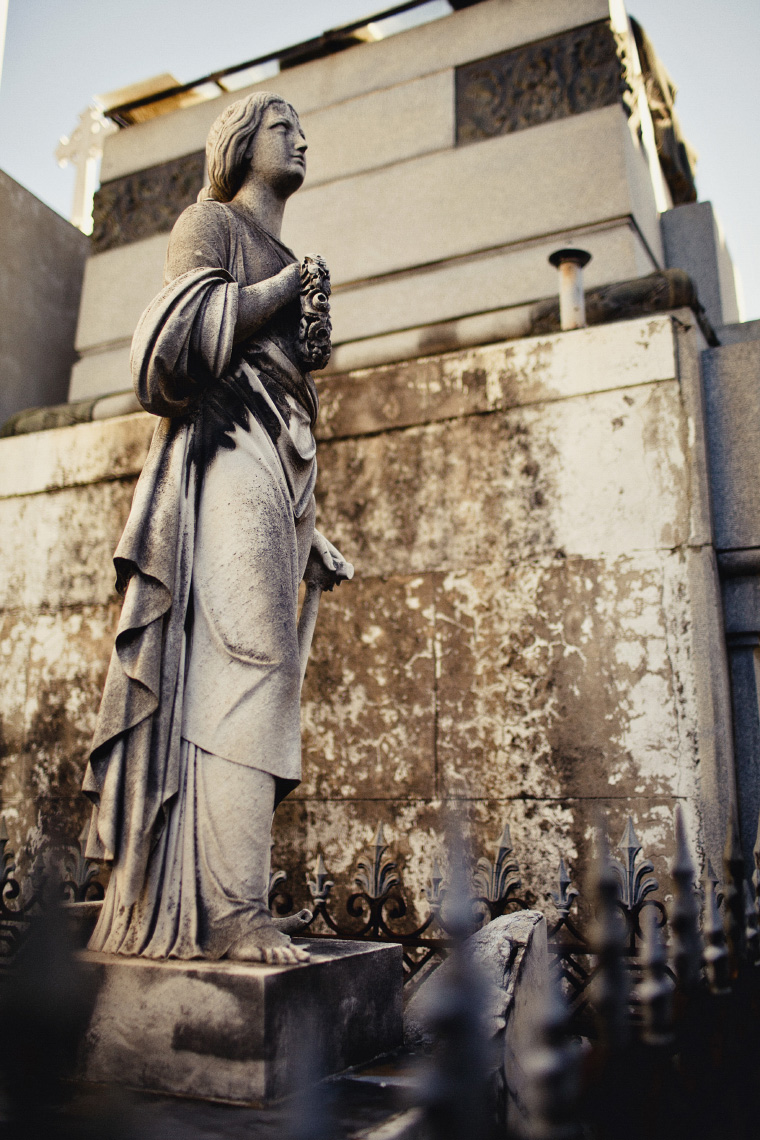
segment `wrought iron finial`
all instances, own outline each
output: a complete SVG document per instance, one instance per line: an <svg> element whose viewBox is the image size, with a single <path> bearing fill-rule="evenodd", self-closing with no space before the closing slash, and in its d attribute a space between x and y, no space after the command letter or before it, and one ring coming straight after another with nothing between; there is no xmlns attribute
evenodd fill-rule
<svg viewBox="0 0 760 1140"><path fill-rule="evenodd" d="M583 1134L576 1116L580 1087L580 1049L572 1036L569 1012L557 973L551 969L547 976L543 999L543 1007L539 1012L535 1045L527 1053L525 1064L526 1083L525 1100L529 1112L530 1135L538 1140L573 1140Z"/></svg>
<svg viewBox="0 0 760 1140"><path fill-rule="evenodd" d="M281 869L276 870L270 870L268 890L268 897L271 898L287 880L287 873Z"/></svg>
<svg viewBox="0 0 760 1140"><path fill-rule="evenodd" d="M510 829L507 821L505 821L503 827L502 832L496 844L496 858L497 862L502 855L502 853L510 853L513 849Z"/></svg>
<svg viewBox="0 0 760 1140"><path fill-rule="evenodd" d="M448 863L448 879L445 908L440 915L441 924L453 940L455 945L462 942L477 929L479 922L476 912L471 888L475 881L476 876L471 874L470 854L462 839L461 833L450 825Z"/></svg>
<svg viewBox="0 0 760 1140"><path fill-rule="evenodd" d="M77 842L81 853L84 857L89 838L91 824L88 819L84 824L77 838Z"/></svg>
<svg viewBox="0 0 760 1140"><path fill-rule="evenodd" d="M357 862L357 872L354 878L355 883L368 898L373 901L383 898L392 887L401 884L396 869L396 861L385 855L387 846L381 821L377 827L372 846L372 856L361 855Z"/></svg>
<svg viewBox="0 0 760 1140"><path fill-rule="evenodd" d="M722 886L719 878L715 871L709 856L707 856L706 873L705 877L712 885L718 907L722 904L724 896Z"/></svg>
<svg viewBox="0 0 760 1140"><path fill-rule="evenodd" d="M90 902L102 900L105 892L102 884L96 880L100 872L99 861L87 858L86 851L90 830L90 825L88 821L82 828L75 843L66 847L61 858L60 867L62 874L61 887L64 899L70 902Z"/></svg>
<svg viewBox="0 0 760 1140"><path fill-rule="evenodd" d="M598 971L593 983L593 1002L599 1019L601 1036L608 1050L616 1050L624 1045L627 1035L628 979L623 959L625 942L622 920L618 906L620 882L619 862L611 857L605 829L598 827L598 852L592 879L592 887L597 906L596 922L592 946L598 960Z"/></svg>
<svg viewBox="0 0 760 1140"><path fill-rule="evenodd" d="M573 904L579 893L576 888L571 885L572 881L567 870L563 857L561 855L557 878L558 888L557 892L551 891L550 895L554 902L557 909L562 917L567 918Z"/></svg>
<svg viewBox="0 0 760 1140"><path fill-rule="evenodd" d="M14 918L14 910L6 904L20 896L20 885L13 876L16 870L15 854L6 848L9 840L5 816L4 814L0 816L0 918ZM0 942L4 945L7 940L3 939ZM0 956L2 956L2 945L0 945Z"/></svg>
<svg viewBox="0 0 760 1140"><path fill-rule="evenodd" d="M632 819L629 814L625 829L618 848L623 854L623 860L610 856L610 862L619 879L621 901L626 910L630 911L639 908L647 895L658 889L659 883L651 874L655 868L649 860L643 858L637 862L637 857L642 850L641 844L635 832Z"/></svg>
<svg viewBox="0 0 760 1140"><path fill-rule="evenodd" d="M434 857L429 883L429 886L424 890L432 913L437 917L439 916L446 892L444 880L437 857Z"/></svg>
<svg viewBox="0 0 760 1140"><path fill-rule="evenodd" d="M675 974L679 986L685 989L696 985L699 980L701 968L701 939L699 929L699 914L695 886L695 870L688 844L681 805L677 803L674 814L675 851L671 867L671 873L675 886L673 901L670 906L670 923L673 935L672 944L672 955Z"/></svg>
<svg viewBox="0 0 760 1140"><path fill-rule="evenodd" d="M642 958L644 978L638 989L638 995L642 1006L644 1023L642 1037L650 1045L666 1045L673 1039L672 1028L672 996L673 984L667 972L667 951L657 919L657 912L651 908L647 908L644 924L644 940Z"/></svg>
<svg viewBox="0 0 760 1140"><path fill-rule="evenodd" d="M318 855L313 879L307 879L307 884L311 895L315 903L327 903L334 885L334 881L330 879L321 851Z"/></svg>
<svg viewBox="0 0 760 1140"><path fill-rule="evenodd" d="M718 908L713 882L706 876L705 883L705 903L703 919L703 929L705 944L703 959L710 989L715 994L726 994L730 992L730 974L728 952L726 948L725 935Z"/></svg>
<svg viewBox="0 0 760 1140"><path fill-rule="evenodd" d="M744 895L743 887L745 875L744 861L742 855L737 815L733 808L729 813L726 840L723 856L724 872L724 923L732 977L736 976L740 963L744 958L746 950L745 940Z"/></svg>
<svg viewBox="0 0 760 1140"><path fill-rule="evenodd" d="M419 1090L419 1098L424 1114L425 1135L432 1140L459 1140L466 1136L483 1137L488 1133L489 1064L487 1047L483 1032L486 992L470 946L465 940L468 929L457 929L457 938L444 968L432 978L426 1022L434 1041L433 1053L423 1075ZM462 852L454 849L450 861L450 884L447 904L460 915L460 893L464 892L464 904L471 902L467 896L469 881Z"/></svg>
<svg viewBox="0 0 760 1140"><path fill-rule="evenodd" d="M373 848L381 854L386 850L387 846L385 839L382 821L378 821L373 843Z"/></svg>
<svg viewBox="0 0 760 1140"><path fill-rule="evenodd" d="M5 815L3 813L0 817L0 860L2 863L2 883L4 888L6 882L16 869L15 856L13 852L6 849L9 839Z"/></svg>
<svg viewBox="0 0 760 1140"><path fill-rule="evenodd" d="M506 903L513 894L521 888L521 879L519 865L514 855L509 825L505 822L501 835L496 843L494 861L482 856L478 861L473 878L473 886L480 900L487 904L491 919L495 918L503 912Z"/></svg>
<svg viewBox="0 0 760 1140"><path fill-rule="evenodd" d="M641 848L637 835L636 835L631 815L629 814L624 832L617 849L629 852L630 861L635 860L635 856Z"/></svg>

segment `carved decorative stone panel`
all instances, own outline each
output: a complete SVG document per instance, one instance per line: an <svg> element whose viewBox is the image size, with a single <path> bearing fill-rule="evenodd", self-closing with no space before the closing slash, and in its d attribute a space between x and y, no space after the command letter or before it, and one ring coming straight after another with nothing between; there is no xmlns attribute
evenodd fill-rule
<svg viewBox="0 0 760 1140"><path fill-rule="evenodd" d="M94 224L92 238L93 252L103 252L158 233L169 232L182 211L195 200L203 184L204 164L204 151L199 151L104 183L95 194L93 214Z"/></svg>
<svg viewBox="0 0 760 1140"><path fill-rule="evenodd" d="M456 72L456 121L458 145L497 136L623 101L627 88L624 65L619 52L618 43L607 20L563 32L553 37L459 67Z"/></svg>

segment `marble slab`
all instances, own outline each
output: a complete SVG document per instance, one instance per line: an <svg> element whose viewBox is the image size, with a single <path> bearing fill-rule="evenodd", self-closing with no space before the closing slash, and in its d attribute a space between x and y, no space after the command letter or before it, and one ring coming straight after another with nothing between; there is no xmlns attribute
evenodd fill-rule
<svg viewBox="0 0 760 1140"><path fill-rule="evenodd" d="M296 1090L304 1072L318 1064L322 1076L335 1073L393 1050L402 1040L402 947L324 939L297 940L311 951L310 963L280 966L232 962L149 960L83 951L82 959L96 974L101 987L79 1060L79 1075L84 1081L122 1084L135 1089L249 1104L278 1099Z"/></svg>

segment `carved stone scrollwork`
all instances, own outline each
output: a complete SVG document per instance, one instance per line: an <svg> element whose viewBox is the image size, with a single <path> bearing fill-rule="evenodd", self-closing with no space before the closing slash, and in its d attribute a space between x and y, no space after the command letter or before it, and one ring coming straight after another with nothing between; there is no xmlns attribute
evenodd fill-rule
<svg viewBox="0 0 760 1140"><path fill-rule="evenodd" d="M624 101L628 87L617 41L607 21L599 21L498 55L461 66L456 70L456 123L457 145L493 137Z"/></svg>
<svg viewBox="0 0 760 1140"><path fill-rule="evenodd" d="M204 164L204 153L200 151L104 183L95 194L93 210L93 252L101 252L161 233L168 233L183 210L194 202L203 184Z"/></svg>

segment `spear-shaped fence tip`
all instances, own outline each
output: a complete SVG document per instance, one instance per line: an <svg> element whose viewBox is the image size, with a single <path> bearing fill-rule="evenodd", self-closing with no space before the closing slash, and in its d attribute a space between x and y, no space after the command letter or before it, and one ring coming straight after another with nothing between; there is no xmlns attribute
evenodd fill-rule
<svg viewBox="0 0 760 1140"><path fill-rule="evenodd" d="M724 932L716 899L714 885L710 877L705 878L705 900L703 918L703 930L706 944L704 949L703 958L710 988L714 994L725 994L730 992L730 978L729 961Z"/></svg>
<svg viewBox="0 0 760 1140"><path fill-rule="evenodd" d="M746 950L745 938L744 893L743 887L745 871L740 838L737 811L731 808L727 822L727 831L723 856L724 872L724 922L731 967L731 975L735 976Z"/></svg>
<svg viewBox="0 0 760 1140"><path fill-rule="evenodd" d="M512 843L510 830L508 822L505 821L501 835L497 843L496 854L497 852L497 858L502 851L511 852L512 848Z"/></svg>
<svg viewBox="0 0 760 1140"><path fill-rule="evenodd" d="M631 815L629 815L623 835L618 846L620 850L626 851L635 854L639 851L641 846L635 831Z"/></svg>
<svg viewBox="0 0 760 1140"><path fill-rule="evenodd" d="M682 805L676 804L674 811L674 827L675 851L671 866L671 874L688 874L693 878L695 869L688 843Z"/></svg>
<svg viewBox="0 0 760 1140"><path fill-rule="evenodd" d="M538 1002L535 1039L531 1047L527 1047L524 1067L526 1079L525 1102L529 1114L531 1135L540 1138L561 1137L565 1140L576 1140L582 1133L577 1116L578 1102L580 1091L580 1050L572 1035L568 1007L556 971L550 970L547 978L543 999Z"/></svg>
<svg viewBox="0 0 760 1140"><path fill-rule="evenodd" d="M688 843L681 805L676 805L674 816L675 851L671 866L671 872L675 886L673 898L669 908L669 915L672 932L672 958L677 981L681 989L690 988L697 984L700 974L702 954L702 943L699 928L698 906L694 888L695 884L695 869Z"/></svg>
<svg viewBox="0 0 760 1140"><path fill-rule="evenodd" d="M90 830L90 822L88 819L83 826L78 836L78 845L83 856L88 842Z"/></svg>
<svg viewBox="0 0 760 1140"><path fill-rule="evenodd" d="M321 852L319 852L317 858L316 867L315 872L317 876L325 876L327 872L326 866Z"/></svg>
<svg viewBox="0 0 760 1140"><path fill-rule="evenodd" d="M385 839L382 821L380 821L377 826L373 842L373 847L377 849L385 849L387 845Z"/></svg>
<svg viewBox="0 0 760 1140"><path fill-rule="evenodd" d="M648 1044L663 1045L672 1041L672 994L673 984L667 973L667 951L654 907L646 907L644 913L644 940L642 950L643 980L638 989L644 1020L643 1038Z"/></svg>
<svg viewBox="0 0 760 1140"><path fill-rule="evenodd" d="M707 857L705 878L710 881L716 891L718 890L719 882L719 878L715 871L709 856Z"/></svg>
<svg viewBox="0 0 760 1140"><path fill-rule="evenodd" d="M619 879L611 859L606 831L601 822L597 828L597 856L593 870L591 884L597 907L595 929L592 944L599 965L593 984L593 1003L599 1019L600 1033L607 1050L615 1051L625 1043L627 1032L628 978L623 959L625 941L618 904L619 892Z"/></svg>
<svg viewBox="0 0 760 1140"><path fill-rule="evenodd" d="M7 842L9 837L8 834L6 820L4 812L3 814L0 814L0 842Z"/></svg>

